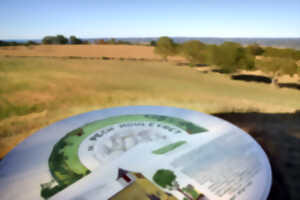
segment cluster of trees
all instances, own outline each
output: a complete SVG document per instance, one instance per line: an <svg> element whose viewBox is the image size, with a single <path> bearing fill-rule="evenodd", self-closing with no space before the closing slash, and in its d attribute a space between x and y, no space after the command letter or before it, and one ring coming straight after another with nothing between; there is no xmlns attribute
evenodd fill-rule
<svg viewBox="0 0 300 200"><path fill-rule="evenodd" d="M110 38L112 39L106 40L102 39L98 40L95 41L95 44L106 44L119 45L124 44L129 45L133 44L127 41L119 40L118 40L114 38Z"/></svg>
<svg viewBox="0 0 300 200"><path fill-rule="evenodd" d="M38 43L31 40L28 41L24 43L20 42L12 41L4 41L0 40L0 46L19 46L23 45L27 46L32 45L37 45Z"/></svg>
<svg viewBox="0 0 300 200"><path fill-rule="evenodd" d="M59 34L60 35L52 36L45 36L40 43L50 45L53 44L65 45L63 44L86 44L90 43L86 40L83 40L73 35L68 38L63 35ZM133 44L127 41L119 40L112 38L113 39L105 40L103 39L99 40L95 40L94 44L111 44L115 45L124 44L128 45ZM9 46L28 45L35 45L40 44L38 43L33 41L29 41L25 43L10 42L6 41L1 41L0 39L0 46Z"/></svg>
<svg viewBox="0 0 300 200"><path fill-rule="evenodd" d="M154 51L158 54L166 61L169 56L182 55L192 65L207 65L216 66L220 68L222 72L229 73L237 72L240 70L253 70L258 69L270 74L271 76L273 85L277 86L278 77L282 75L289 75L300 74L300 70L296 63L300 58L300 51L292 49L278 49L270 47L263 48L257 44L253 44L246 47L241 46L239 43L229 42L225 42L220 45L207 45L197 40L193 40L178 44L168 37L160 37L156 43ZM255 58L260 55L260 60Z"/></svg>
<svg viewBox="0 0 300 200"><path fill-rule="evenodd" d="M287 75L292 76L296 74L300 75L300 70L296 63L296 61L290 58L272 57L267 57L261 60L256 60L256 64L257 68L264 72L271 74L272 81L272 85L277 86L278 86L278 78L282 75Z"/></svg>
<svg viewBox="0 0 300 200"><path fill-rule="evenodd" d="M251 51L252 47L246 48L242 47L240 44L231 42L226 42L219 46L215 45L207 45L197 40L192 40L185 42L181 44L176 44L171 38L165 37L161 37L157 42L155 48L155 53L159 54L166 61L168 56L181 55L187 59L192 65L203 64L217 65L217 66L221 67L224 72L234 72L239 69L253 69L255 64L255 55L259 55L259 51L254 49Z"/></svg>
<svg viewBox="0 0 300 200"><path fill-rule="evenodd" d="M62 35L57 35L55 36L46 36L42 39L42 43L45 44L69 44L67 43L74 44L82 44L86 43L86 42L80 39L75 36L70 36L70 38L69 39Z"/></svg>
<svg viewBox="0 0 300 200"><path fill-rule="evenodd" d="M77 36L70 36L70 38L69 39L62 35L57 35L55 36L46 36L42 39L41 43L44 44L85 44L88 42L86 41L85 41L76 37ZM40 43L30 40L24 43L25 42L7 41L1 41L0 39L0 46L19 46L23 45L24 46L37 45Z"/></svg>
<svg viewBox="0 0 300 200"><path fill-rule="evenodd" d="M55 36L46 36L42 39L42 43L45 44L66 44L68 43L68 39L64 36L62 35L59 35Z"/></svg>
<svg viewBox="0 0 300 200"><path fill-rule="evenodd" d="M285 49L281 48L266 47L265 49L264 47L264 53L261 55L268 57L274 57L287 58L296 60L300 60L300 51L298 50L286 48Z"/></svg>

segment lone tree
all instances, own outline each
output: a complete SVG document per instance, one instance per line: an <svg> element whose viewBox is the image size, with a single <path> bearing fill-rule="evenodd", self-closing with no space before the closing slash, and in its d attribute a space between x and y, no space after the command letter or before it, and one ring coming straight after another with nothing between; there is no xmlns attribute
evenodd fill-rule
<svg viewBox="0 0 300 200"><path fill-rule="evenodd" d="M257 60L256 63L257 68L267 73L271 73L272 81L272 85L276 87L278 87L278 80L279 76L284 75L288 75L292 76L297 73L299 73L299 70L295 60L289 58L269 57L261 60Z"/></svg>
<svg viewBox="0 0 300 200"><path fill-rule="evenodd" d="M203 64L207 61L207 57L206 46L205 44L199 41L195 40L189 40L191 41L184 42L181 46L180 50L183 55L192 65L199 64Z"/></svg>
<svg viewBox="0 0 300 200"><path fill-rule="evenodd" d="M156 44L154 51L155 53L160 55L165 60L167 60L167 57L170 56L175 55L177 52L176 44L174 42L171 38L167 37L163 36L165 37L160 37Z"/></svg>
<svg viewBox="0 0 300 200"><path fill-rule="evenodd" d="M212 47L213 58L214 64L218 65L225 73L231 73L236 71L240 69L252 70L255 66L255 57L249 53L246 49L241 46L240 44L231 42L226 42L221 45Z"/></svg>
<svg viewBox="0 0 300 200"><path fill-rule="evenodd" d="M180 187L177 181L176 180L176 176L173 172L173 171L165 169L160 169L154 174L153 178L154 182L158 184L160 186L169 190L176 190L181 193L189 200L194 200L192 196L184 192Z"/></svg>

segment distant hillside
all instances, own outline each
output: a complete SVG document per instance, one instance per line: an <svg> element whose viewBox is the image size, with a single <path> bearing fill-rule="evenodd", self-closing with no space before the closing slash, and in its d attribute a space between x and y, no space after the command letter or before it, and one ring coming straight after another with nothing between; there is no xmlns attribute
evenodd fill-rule
<svg viewBox="0 0 300 200"><path fill-rule="evenodd" d="M236 42L242 44L242 45L246 45L254 43L257 43L263 46L270 46L282 48L292 48L300 50L300 37L298 38L224 38L204 37L172 37L176 43L182 43L189 40L198 40L204 43L209 44L217 44L217 45L221 44L226 41ZM129 37L127 38L115 38L116 40L129 41L127 42L138 43L148 43L154 40L154 41L158 39L158 37ZM112 38L105 37L107 38L82 38L83 40L87 40L92 43L96 40L102 39L106 40L110 40ZM29 40L4 40L7 41L14 41L18 42L23 43L27 42ZM41 43L41 39L34 39L36 40L32 40L32 41Z"/></svg>
<svg viewBox="0 0 300 200"><path fill-rule="evenodd" d="M263 46L270 46L286 48L291 48L300 49L300 38L192 38L192 39L196 39L208 44L221 44L226 41L236 42L241 44L246 45L250 44L257 43ZM191 39L191 38L173 38L178 42L183 42L183 41Z"/></svg>
<svg viewBox="0 0 300 200"><path fill-rule="evenodd" d="M204 43L209 44L221 44L226 41L230 41L240 43L244 45L252 44L253 43L257 43L263 46L271 46L285 48L289 48L300 49L300 38L220 38L200 37L172 37L176 43L182 43L189 40L199 40ZM135 43L144 43L149 42L153 40L157 40L159 38L155 37L137 38L136 38L132 37L134 38L116 38L114 39L127 41ZM87 40L92 41L97 40L95 39L89 39ZM111 39L109 38L101 38L105 40Z"/></svg>

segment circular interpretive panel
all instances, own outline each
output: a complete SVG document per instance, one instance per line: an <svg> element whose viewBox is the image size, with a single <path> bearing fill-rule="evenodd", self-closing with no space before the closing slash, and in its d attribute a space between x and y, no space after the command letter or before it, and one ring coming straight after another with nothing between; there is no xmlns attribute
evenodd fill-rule
<svg viewBox="0 0 300 200"><path fill-rule="evenodd" d="M19 145L0 162L0 197L4 200L31 200L36 199L71 200L129 200L133 199L146 200L241 200L267 200L271 185L271 168L266 154L253 138L240 129L227 122L212 116L194 111L170 107L152 106L131 106L105 109L91 112L72 117L56 123L37 132Z"/></svg>

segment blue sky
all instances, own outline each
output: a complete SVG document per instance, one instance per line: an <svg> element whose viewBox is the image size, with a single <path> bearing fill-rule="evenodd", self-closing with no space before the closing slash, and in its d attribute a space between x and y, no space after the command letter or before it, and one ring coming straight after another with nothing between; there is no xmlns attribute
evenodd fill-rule
<svg viewBox="0 0 300 200"><path fill-rule="evenodd" d="M300 37L300 0L182 0L150 0L146 1L140 0L68 0L1 0L0 5L0 39L39 39L46 35L50 35L63 34L67 36L74 35L82 38L105 37L153 37L165 35L170 36L205 37Z"/></svg>

